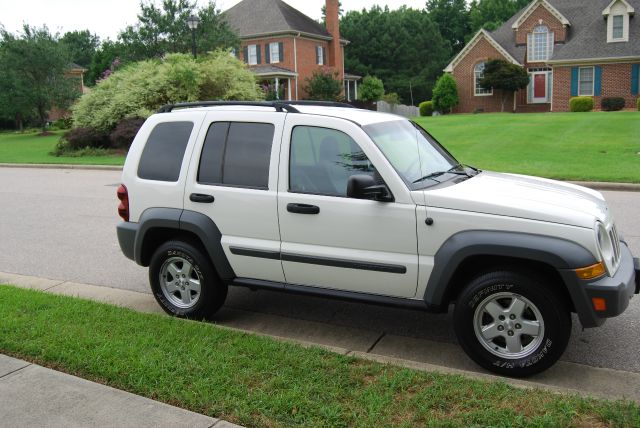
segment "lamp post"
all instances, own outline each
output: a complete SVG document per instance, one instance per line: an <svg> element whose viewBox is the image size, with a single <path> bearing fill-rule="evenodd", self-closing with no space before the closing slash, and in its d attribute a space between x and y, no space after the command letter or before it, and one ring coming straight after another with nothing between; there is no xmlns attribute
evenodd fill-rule
<svg viewBox="0 0 640 428"><path fill-rule="evenodd" d="M195 33L200 21L198 17L194 15L190 15L187 21L188 26L191 30L192 34L192 52L194 59L197 58L196 45L196 37Z"/></svg>

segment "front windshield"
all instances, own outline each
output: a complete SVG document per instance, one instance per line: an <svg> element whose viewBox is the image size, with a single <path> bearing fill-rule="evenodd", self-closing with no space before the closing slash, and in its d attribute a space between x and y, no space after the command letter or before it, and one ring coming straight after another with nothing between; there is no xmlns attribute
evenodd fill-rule
<svg viewBox="0 0 640 428"><path fill-rule="evenodd" d="M406 120L398 120L362 126L364 130L383 153L412 191L440 182L424 178L434 174L448 171L457 166L459 162L420 127Z"/></svg>

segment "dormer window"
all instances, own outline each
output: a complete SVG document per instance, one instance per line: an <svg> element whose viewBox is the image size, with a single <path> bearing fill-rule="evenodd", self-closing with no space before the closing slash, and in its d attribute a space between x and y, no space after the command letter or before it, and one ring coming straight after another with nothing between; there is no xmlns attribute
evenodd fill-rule
<svg viewBox="0 0 640 428"><path fill-rule="evenodd" d="M629 38L629 19L635 12L633 7L625 0L613 0L603 12L603 16L605 17L607 24L607 43L624 42L628 42Z"/></svg>
<svg viewBox="0 0 640 428"><path fill-rule="evenodd" d="M551 56L553 52L554 38L554 33L549 31L548 27L544 25L539 25L534 28L533 33L528 35L528 62L540 62L548 60Z"/></svg>

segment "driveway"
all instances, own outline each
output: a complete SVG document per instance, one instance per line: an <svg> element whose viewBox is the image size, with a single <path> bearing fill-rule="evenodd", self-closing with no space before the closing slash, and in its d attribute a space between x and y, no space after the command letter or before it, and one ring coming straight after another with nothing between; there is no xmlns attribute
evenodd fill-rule
<svg viewBox="0 0 640 428"><path fill-rule="evenodd" d="M119 220L116 213L117 202L115 194L121 173L111 171L49 170L0 168L0 196L4 210L0 210L0 234L3 250L0 254L0 271L106 286L148 293L147 272L121 255L114 229ZM456 344L448 314L434 314L263 291L252 292L245 289L231 288L226 306L220 313L219 322L241 327L261 316L265 319L278 320L279 326L262 326L263 330L282 335L295 334L321 343L324 335L307 330L309 325L324 326L324 330L342 331L342 340L353 342L350 349L374 350L381 354L417 361L446 364L453 367L478 370ZM636 296L623 316L607 321L603 327L583 331L575 318L572 339L562 360L594 366L640 373L640 341L636 340L640 327L640 298ZM635 255L640 255L640 193L622 192L604 192L616 218L619 229L628 240Z"/></svg>

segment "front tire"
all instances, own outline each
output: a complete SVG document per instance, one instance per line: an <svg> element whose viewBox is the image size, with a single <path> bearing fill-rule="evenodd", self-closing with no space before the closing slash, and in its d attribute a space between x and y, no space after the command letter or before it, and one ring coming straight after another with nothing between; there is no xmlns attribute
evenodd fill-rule
<svg viewBox="0 0 640 428"><path fill-rule="evenodd" d="M569 341L571 330L571 319L569 310L563 300L544 279L518 272L504 271L497 271L478 276L469 283L459 297L454 310L454 326L457 337L465 352L478 364L488 370L503 375L515 377L525 377L544 371L555 363L563 353Z"/></svg>
<svg viewBox="0 0 640 428"><path fill-rule="evenodd" d="M219 280L212 264L198 247L189 243L181 241L168 241L160 246L152 256L149 268L149 279L153 295L165 312L175 316L197 320L211 319L224 303L227 293L227 286Z"/></svg>

